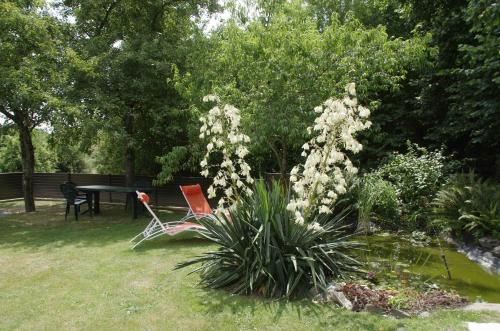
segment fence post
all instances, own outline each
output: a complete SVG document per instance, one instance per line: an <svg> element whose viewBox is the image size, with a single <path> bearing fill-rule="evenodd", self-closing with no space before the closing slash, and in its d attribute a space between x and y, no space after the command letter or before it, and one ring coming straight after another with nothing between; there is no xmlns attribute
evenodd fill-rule
<svg viewBox="0 0 500 331"><path fill-rule="evenodd" d="M159 210L158 197L158 188L159 187L155 186L155 208L157 212Z"/></svg>
<svg viewBox="0 0 500 331"><path fill-rule="evenodd" d="M108 174L108 184L110 187L112 182L111 178L111 174ZM109 192L109 201L112 202L112 192Z"/></svg>

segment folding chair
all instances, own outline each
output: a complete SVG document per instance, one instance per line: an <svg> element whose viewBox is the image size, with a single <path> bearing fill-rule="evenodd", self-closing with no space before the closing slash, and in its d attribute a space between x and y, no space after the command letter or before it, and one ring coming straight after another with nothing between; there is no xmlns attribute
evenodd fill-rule
<svg viewBox="0 0 500 331"><path fill-rule="evenodd" d="M179 187L189 207L188 213L178 221L170 222L162 222L152 210L149 205L149 197L147 194L140 192L136 192L139 200L143 203L145 207L153 217L151 221L145 229L131 240L134 244L131 249L133 249L144 241L152 239L165 234L172 236L185 231L202 231L206 229L201 225L196 223L188 222L189 219L199 220L205 218L216 220L216 218L211 209L203 193L199 184ZM140 240L136 242L139 238Z"/></svg>

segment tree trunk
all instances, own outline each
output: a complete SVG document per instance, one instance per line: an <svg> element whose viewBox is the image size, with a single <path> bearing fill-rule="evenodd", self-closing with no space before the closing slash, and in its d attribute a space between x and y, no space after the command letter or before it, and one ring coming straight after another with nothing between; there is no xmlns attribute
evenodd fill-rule
<svg viewBox="0 0 500 331"><path fill-rule="evenodd" d="M21 123L17 123L18 129L19 129L21 148L22 161L23 173L23 189L25 209L26 212L31 212L35 211L35 207L33 185L33 179L35 164L34 153L34 149L32 141L31 132L28 127L25 126Z"/></svg>
<svg viewBox="0 0 500 331"><path fill-rule="evenodd" d="M126 186L134 186L135 182L135 148L133 142L133 116L127 113L124 117L124 124L127 140L126 138L125 155L125 174Z"/></svg>
<svg viewBox="0 0 500 331"><path fill-rule="evenodd" d="M288 183L287 177L288 163L288 152L286 144L282 142L282 151L281 168L280 166L281 172L281 180L282 184L286 187Z"/></svg>
<svg viewBox="0 0 500 331"><path fill-rule="evenodd" d="M272 142L269 142L269 145L276 158L276 160L278 164L280 176L280 183L286 187L288 186L288 171L287 173L288 165L288 152L286 144L284 143L282 139L278 139L279 142L281 146L281 149L277 149L279 148Z"/></svg>

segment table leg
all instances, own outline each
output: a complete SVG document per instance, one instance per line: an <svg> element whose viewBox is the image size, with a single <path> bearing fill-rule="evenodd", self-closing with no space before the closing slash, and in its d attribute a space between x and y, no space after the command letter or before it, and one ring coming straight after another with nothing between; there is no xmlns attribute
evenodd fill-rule
<svg viewBox="0 0 500 331"><path fill-rule="evenodd" d="M101 192L98 191L94 192L94 212L95 214L99 214L100 212L100 193Z"/></svg>
<svg viewBox="0 0 500 331"><path fill-rule="evenodd" d="M91 217L93 216L93 193L91 192L87 192L85 193L89 208L89 212Z"/></svg>

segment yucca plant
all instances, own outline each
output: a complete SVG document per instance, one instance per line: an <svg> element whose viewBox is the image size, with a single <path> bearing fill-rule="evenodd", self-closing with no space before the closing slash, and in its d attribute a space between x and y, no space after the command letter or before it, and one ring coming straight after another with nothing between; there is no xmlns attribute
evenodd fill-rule
<svg viewBox="0 0 500 331"><path fill-rule="evenodd" d="M262 181L257 181L252 195L242 197L233 208L229 209L226 216L220 216L218 221L200 221L207 229L205 236L212 241L219 245L218 249L180 264L176 268L181 268L195 264L201 265L192 272L200 272L202 284L210 288L222 288L238 294L256 294L270 297L295 296L312 288L325 289L329 281L335 277L345 277L350 273L359 271L360 264L348 254L359 245L349 239L342 223L347 211L335 216L314 216L315 226L298 224L294 221L292 213L286 209L289 199L287 194L279 183L275 182L269 187Z"/></svg>
<svg viewBox="0 0 500 331"><path fill-rule="evenodd" d="M450 232L457 237L462 239L470 235L477 239L484 236L500 237L500 186L487 180L483 180L479 178L472 172L467 174L457 174L451 177L439 192L433 202L433 206L434 224Z"/></svg>

